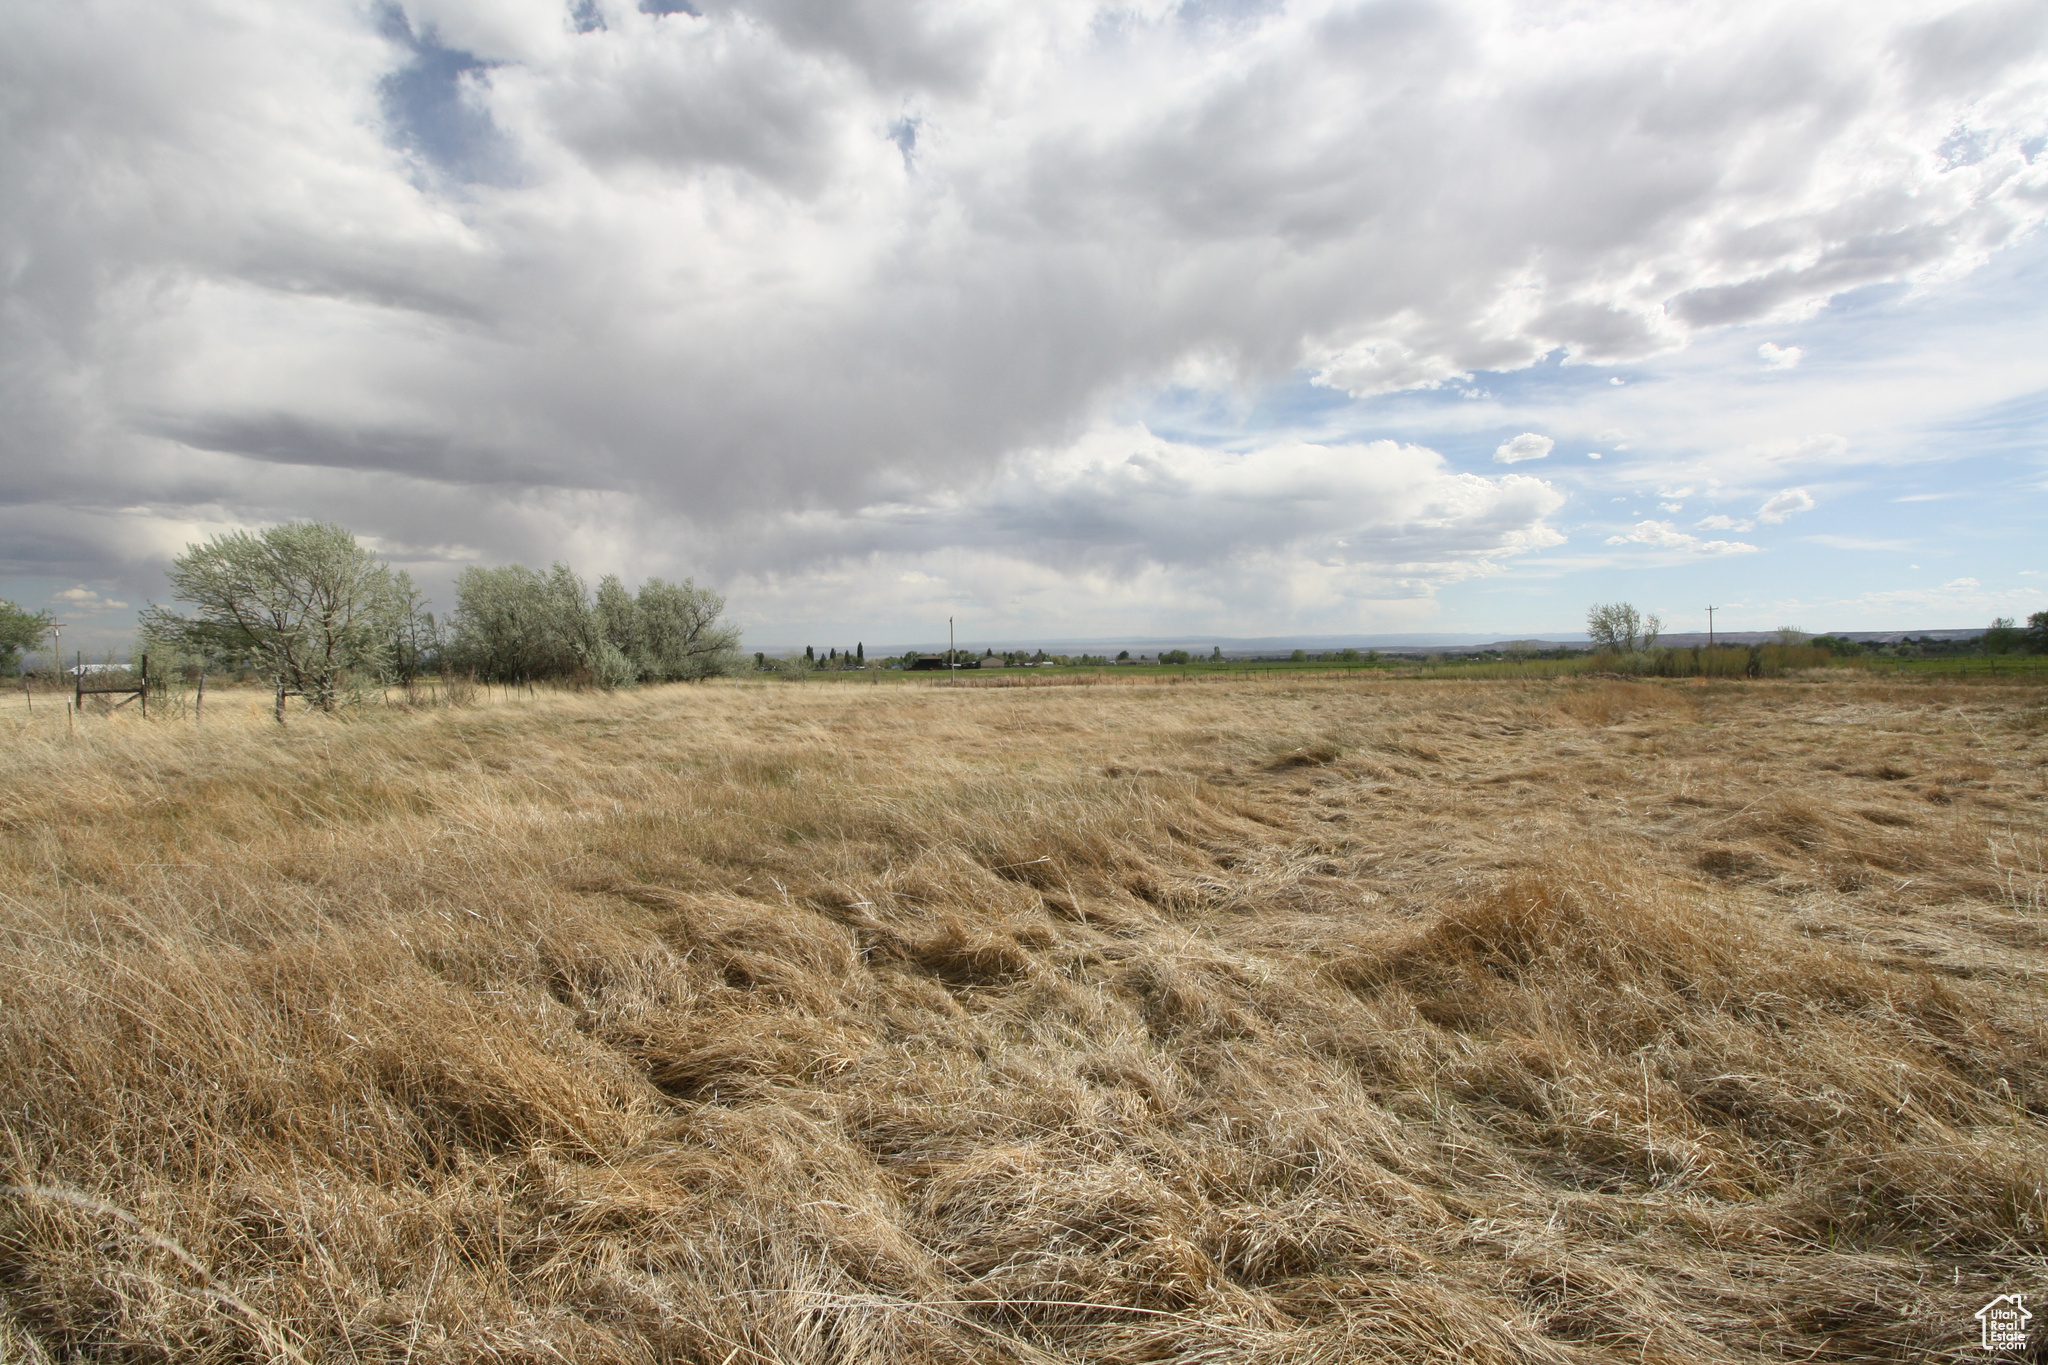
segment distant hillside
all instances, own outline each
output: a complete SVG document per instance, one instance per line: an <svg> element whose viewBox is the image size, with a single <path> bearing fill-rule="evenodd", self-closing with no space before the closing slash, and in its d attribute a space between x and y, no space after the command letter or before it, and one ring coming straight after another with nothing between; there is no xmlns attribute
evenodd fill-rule
<svg viewBox="0 0 2048 1365"><path fill-rule="evenodd" d="M1181 649L1206 656L1219 646L1229 658L1285 656L1298 648L1315 654L1350 648L1396 653L1427 652L1472 653L1507 649L1511 644L1537 650L1586 647L1590 639L1583 632L1527 637L1501 637L1475 633L1430 633L1248 637L1195 636L1157 637L1101 637L1081 639L961 637L957 648L977 654L988 651L1042 650L1049 654L1114 655L1127 650L1134 656L1155 656L1162 651ZM1849 631L1816 631L1862 642L1892 643L1905 638L1970 639L1984 634L1984 627L1869 632ZM944 640L933 642L868 644L868 655L888 658L910 651L927 654L943 652L948 646ZM1713 640L1725 644L1751 644L1776 640L1776 631L1716 631ZM1663 634L1661 644L1687 648L1708 644L1705 631ZM804 646L748 646L776 655ZM820 654L839 642L815 643Z"/></svg>

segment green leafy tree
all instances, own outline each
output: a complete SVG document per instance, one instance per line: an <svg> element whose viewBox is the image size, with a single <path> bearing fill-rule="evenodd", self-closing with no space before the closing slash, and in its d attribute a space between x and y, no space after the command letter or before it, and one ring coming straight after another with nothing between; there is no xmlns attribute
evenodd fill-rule
<svg viewBox="0 0 2048 1365"><path fill-rule="evenodd" d="M585 582L565 563L555 562L547 574L544 601L548 634L575 661L556 676L573 675L577 665L589 666L603 640Z"/></svg>
<svg viewBox="0 0 2048 1365"><path fill-rule="evenodd" d="M457 605L452 619L451 660L487 682L513 682L552 677L573 667L575 656L572 642L557 637L551 625L558 613L550 608L547 577L523 564L488 568L474 566L463 570L456 581Z"/></svg>
<svg viewBox="0 0 2048 1365"><path fill-rule="evenodd" d="M241 657L276 679L282 690L302 694L320 709L331 710L349 695L355 682L384 673L407 618L425 605L407 581L402 589L387 565L342 527L328 523L292 522L255 532L227 532L193 545L173 560L169 575L178 599L197 608L190 617L153 605L144 614L143 633L202 657Z"/></svg>
<svg viewBox="0 0 2048 1365"><path fill-rule="evenodd" d="M457 580L457 606L451 622L450 662L489 682L520 682L567 679L581 676L598 677L604 638L584 584L566 564L557 563L545 574L524 565L465 569Z"/></svg>
<svg viewBox="0 0 2048 1365"><path fill-rule="evenodd" d="M725 599L687 579L678 585L652 577L634 594L613 574L601 579L593 601L582 580L565 564L557 563L545 574L522 565L466 569L457 581L458 601L448 652L450 660L486 679L506 682L577 679L609 689L640 681L693 680L735 673L741 666L738 630L721 620ZM769 666L764 656L756 656L756 668Z"/></svg>
<svg viewBox="0 0 2048 1365"><path fill-rule="evenodd" d="M1661 631L1661 623L1657 615L1640 613L1631 603L1594 604L1588 611L1587 631L1596 652L1612 652L1631 653L1655 648Z"/></svg>
<svg viewBox="0 0 2048 1365"><path fill-rule="evenodd" d="M55 620L48 612L27 612L11 601L0 600L0 670L10 674L18 670L21 655L37 648L48 635Z"/></svg>
<svg viewBox="0 0 2048 1365"><path fill-rule="evenodd" d="M2001 655L2019 652L2025 646L2026 632L2016 627L2013 618L1995 618L1978 642L1979 646L1986 654Z"/></svg>
<svg viewBox="0 0 2048 1365"><path fill-rule="evenodd" d="M401 570L392 574L390 610L387 620L391 636L387 657L387 672L395 681L408 684L430 670L436 662L442 645L442 631L434 615L428 609L428 600L406 571Z"/></svg>
<svg viewBox="0 0 2048 1365"><path fill-rule="evenodd" d="M693 681L737 672L739 631L721 620L725 598L688 580L673 585L655 577L643 584L635 604L636 660L644 677L662 681Z"/></svg>
<svg viewBox="0 0 2048 1365"><path fill-rule="evenodd" d="M2030 614L2025 632L2025 645L2029 653L2040 654L2048 654L2048 610Z"/></svg>
<svg viewBox="0 0 2048 1365"><path fill-rule="evenodd" d="M596 590L594 604L599 635L623 655L631 659L639 653L640 645L637 627L638 608L633 595L617 575L605 575L600 581Z"/></svg>

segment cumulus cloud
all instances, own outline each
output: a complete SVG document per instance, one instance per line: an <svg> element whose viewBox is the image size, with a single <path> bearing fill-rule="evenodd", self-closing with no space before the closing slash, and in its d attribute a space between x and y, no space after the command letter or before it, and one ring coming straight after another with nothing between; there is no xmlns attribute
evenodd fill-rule
<svg viewBox="0 0 2048 1365"><path fill-rule="evenodd" d="M1547 458L1556 444L1551 438L1534 433L1525 432L1498 446L1494 454L1494 461L1502 463L1512 463Z"/></svg>
<svg viewBox="0 0 2048 1365"><path fill-rule="evenodd" d="M1789 488L1772 495L1761 505L1756 515L1756 521L1766 524L1780 524L1793 515L1813 509L1817 504L1804 488Z"/></svg>
<svg viewBox="0 0 2048 1365"><path fill-rule="evenodd" d="M1781 524L1794 515L1813 509L1818 504L1804 488L1789 488L1769 496L1752 519L1737 519L1725 514L1712 514L1698 520L1695 524L1698 529L1749 531L1759 524L1772 525ZM1666 510L1678 510L1669 504L1662 504Z"/></svg>
<svg viewBox="0 0 2048 1365"><path fill-rule="evenodd" d="M1946 589L1975 589L1981 586L1980 581L1972 577L1960 577L1941 585Z"/></svg>
<svg viewBox="0 0 2048 1365"><path fill-rule="evenodd" d="M1352 395L1415 388L1554 356L1615 365L1683 345L1702 328L1800 315L1846 288L1966 270L2048 213L2048 160L2035 156L2043 43L2029 6L1976 4L1939 17L1847 4L1688 13L1681 24L1640 6L1596 2L1539 24L1480 0L1244 6L1227 20L1166 0L959 7L934 0L504 3L482 0L313 0L268 8L13 6L0 21L0 76L11 93L0 152L0 289L0 569L67 580L141 571L188 530L322 512L430 565L604 547L755 574L727 528L753 525L797 567L837 563L792 525L865 526L884 507L922 508L927 539L978 546L977 507L1040 450L1075 448L1122 399L1193 373L1218 392L1302 373ZM1414 563L1465 563L1456 517L1398 532ZM1125 496L1132 471L1073 493Z"/></svg>
<svg viewBox="0 0 2048 1365"><path fill-rule="evenodd" d="M1767 342L1760 345L1757 352L1759 358L1767 369L1791 369L1798 365L1804 354L1803 348L1797 347L1781 347L1773 343Z"/></svg>
<svg viewBox="0 0 2048 1365"><path fill-rule="evenodd" d="M1647 520L1637 523L1629 532L1608 537L1606 543L1612 545L1638 544L1708 556L1755 552L1759 547L1745 542L1722 540L1704 540L1679 530L1669 522Z"/></svg>
<svg viewBox="0 0 2048 1365"><path fill-rule="evenodd" d="M1564 542L1545 519L1563 505L1564 495L1543 480L1513 473L1491 478L1457 472L1434 450L1384 441L1358 445L1284 444L1237 453L1167 442L1140 427L1098 431L1066 447L1020 453L976 486L939 495L917 491L859 507L759 522L733 529L735 563L751 588L793 589L772 566L800 552L829 566L830 575L857 564L885 580L934 578L952 572L958 546L972 547L967 577L984 619L1015 621L1027 615L1026 602L1055 594L1061 577L1085 581L1096 596L1119 601L1141 584L1169 614L1199 601L1207 617L1254 627L1276 619L1366 619L1371 603L1425 598L1446 584L1494 571L1500 560Z"/></svg>
<svg viewBox="0 0 2048 1365"><path fill-rule="evenodd" d="M128 606L128 602L112 599L85 585L78 585L52 593L51 602L72 612L123 609Z"/></svg>

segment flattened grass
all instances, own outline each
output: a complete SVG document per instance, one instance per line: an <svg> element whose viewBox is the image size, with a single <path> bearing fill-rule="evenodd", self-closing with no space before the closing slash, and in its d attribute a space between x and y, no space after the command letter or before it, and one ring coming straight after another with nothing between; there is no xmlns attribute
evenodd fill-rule
<svg viewBox="0 0 2048 1365"><path fill-rule="evenodd" d="M690 687L269 725L257 700L209 697L208 725L7 717L11 783L0 806L0 1351L26 1359L403 1361L1503 1361L1907 1359L1964 1347L1975 1306L2040 1276L2048 1216L2044 728L2035 691L1859 679L1814 682L1249 680L1203 686L998 689Z"/></svg>

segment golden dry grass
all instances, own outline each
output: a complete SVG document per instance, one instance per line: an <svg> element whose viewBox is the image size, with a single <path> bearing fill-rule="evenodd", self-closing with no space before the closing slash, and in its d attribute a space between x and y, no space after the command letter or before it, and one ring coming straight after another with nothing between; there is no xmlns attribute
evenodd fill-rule
<svg viewBox="0 0 2048 1365"><path fill-rule="evenodd" d="M725 685L267 724L259 698L212 698L207 726L4 712L9 781L0 803L0 1358L133 1361L1242 1362L1916 1359L1966 1347L1985 1298L2041 1283L2048 1212L2043 823L2048 734L2040 690L1903 683L1425 683L1374 679L993 690Z"/></svg>

